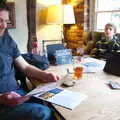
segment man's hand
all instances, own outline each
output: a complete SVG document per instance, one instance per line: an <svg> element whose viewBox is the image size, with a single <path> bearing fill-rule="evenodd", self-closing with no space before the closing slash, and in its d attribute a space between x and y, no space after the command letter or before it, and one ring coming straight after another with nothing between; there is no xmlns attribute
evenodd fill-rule
<svg viewBox="0 0 120 120"><path fill-rule="evenodd" d="M52 73L45 73L45 77L43 78L44 82L55 82L59 80L60 78L61 77Z"/></svg>
<svg viewBox="0 0 120 120"><path fill-rule="evenodd" d="M23 96L23 97L20 95L14 92L5 92L7 93L3 93L0 97L0 104L7 106L11 106L10 107L18 105L26 101L31 97L29 96Z"/></svg>

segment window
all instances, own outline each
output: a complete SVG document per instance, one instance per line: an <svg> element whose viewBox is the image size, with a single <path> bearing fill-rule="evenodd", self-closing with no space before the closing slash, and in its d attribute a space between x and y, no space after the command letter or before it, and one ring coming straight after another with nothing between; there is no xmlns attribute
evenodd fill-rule
<svg viewBox="0 0 120 120"><path fill-rule="evenodd" d="M96 0L95 5L95 24L94 28L95 26L95 31L102 31L100 32L104 31L104 28L105 24L109 22L114 24L117 28L117 32L119 32L120 34L120 0Z"/></svg>

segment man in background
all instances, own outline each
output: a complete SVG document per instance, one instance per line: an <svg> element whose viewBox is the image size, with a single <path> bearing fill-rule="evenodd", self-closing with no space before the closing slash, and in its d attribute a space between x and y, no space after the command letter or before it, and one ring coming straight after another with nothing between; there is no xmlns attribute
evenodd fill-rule
<svg viewBox="0 0 120 120"><path fill-rule="evenodd" d="M91 51L91 54L89 54L93 57L100 59L107 60L105 59L109 58L110 55L115 52L120 52L120 41L118 37L114 35L116 34L116 28L114 24L108 23L105 25L104 32L104 37L103 37L99 40L96 42L94 47Z"/></svg>

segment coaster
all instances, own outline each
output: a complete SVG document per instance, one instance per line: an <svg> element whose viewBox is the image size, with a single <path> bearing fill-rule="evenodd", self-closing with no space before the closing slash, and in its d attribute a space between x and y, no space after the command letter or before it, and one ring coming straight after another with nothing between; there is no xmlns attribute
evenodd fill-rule
<svg viewBox="0 0 120 120"><path fill-rule="evenodd" d="M67 75L63 77L63 80L61 84L62 87L70 87L74 86L76 82L74 81L76 80L73 80L72 76L68 74Z"/></svg>
<svg viewBox="0 0 120 120"><path fill-rule="evenodd" d="M69 80L67 80L63 82L62 85L64 87L71 87L75 85L75 81L71 80L73 81Z"/></svg>

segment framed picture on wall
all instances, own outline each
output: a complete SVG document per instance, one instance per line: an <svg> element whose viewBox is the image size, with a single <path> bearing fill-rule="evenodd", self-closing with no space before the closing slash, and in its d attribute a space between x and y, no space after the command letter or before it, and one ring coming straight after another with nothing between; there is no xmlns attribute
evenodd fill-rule
<svg viewBox="0 0 120 120"><path fill-rule="evenodd" d="M9 13L9 17L8 28L16 28L16 22L15 9L15 3L13 2L7 2L7 4L9 8L10 12Z"/></svg>

